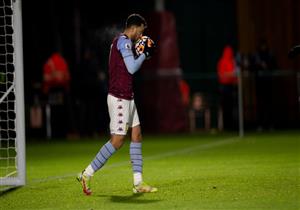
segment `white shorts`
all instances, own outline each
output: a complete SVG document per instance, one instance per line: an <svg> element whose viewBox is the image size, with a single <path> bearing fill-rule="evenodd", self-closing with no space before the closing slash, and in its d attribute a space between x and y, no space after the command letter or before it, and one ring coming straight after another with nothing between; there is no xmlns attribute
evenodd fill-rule
<svg viewBox="0 0 300 210"><path fill-rule="evenodd" d="M113 136L113 134L122 135L126 135L129 127L134 127L140 124L140 123L139 119L134 100L128 100L115 97L109 94L108 95L107 100L108 108L110 119L110 132Z"/></svg>

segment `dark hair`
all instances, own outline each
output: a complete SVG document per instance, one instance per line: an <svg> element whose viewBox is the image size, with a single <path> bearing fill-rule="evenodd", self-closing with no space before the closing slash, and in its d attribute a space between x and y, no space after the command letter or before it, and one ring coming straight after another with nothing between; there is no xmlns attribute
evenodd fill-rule
<svg viewBox="0 0 300 210"><path fill-rule="evenodd" d="M137 14L132 14L130 15L129 15L126 21L126 28L128 28L132 26L139 26L144 25L146 29L147 25L146 21L141 15Z"/></svg>

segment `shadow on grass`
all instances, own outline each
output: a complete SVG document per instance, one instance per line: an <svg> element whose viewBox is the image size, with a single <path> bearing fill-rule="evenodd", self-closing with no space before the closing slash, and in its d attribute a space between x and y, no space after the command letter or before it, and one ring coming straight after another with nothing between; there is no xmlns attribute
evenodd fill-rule
<svg viewBox="0 0 300 210"><path fill-rule="evenodd" d="M10 193L11 192L15 191L20 187L1 187L0 190L0 197L4 196Z"/></svg>
<svg viewBox="0 0 300 210"><path fill-rule="evenodd" d="M99 195L99 197L110 197L110 201L116 203L129 203L142 204L153 203L162 201L163 200L153 199L142 199L144 194L132 194L134 195L125 196L111 195L113 196L103 195Z"/></svg>

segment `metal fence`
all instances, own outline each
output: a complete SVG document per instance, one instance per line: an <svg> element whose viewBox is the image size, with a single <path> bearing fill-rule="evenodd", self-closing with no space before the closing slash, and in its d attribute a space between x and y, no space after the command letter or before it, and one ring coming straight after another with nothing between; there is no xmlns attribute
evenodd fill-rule
<svg viewBox="0 0 300 210"><path fill-rule="evenodd" d="M137 75L135 82L135 98L143 131L153 133L170 132L190 132L201 131L206 132L231 131L238 132L241 137L246 132L251 130L264 131L269 131L281 129L300 129L300 73L292 70L275 70L268 72L261 72L241 71L239 85L225 88L219 84L216 73L204 73L176 75L159 75L155 76ZM52 103L46 98L27 105L27 135L32 136L46 137L87 136L109 133L109 120L107 111L106 98L107 94L95 87L93 91L85 92L83 97L73 92L68 96L63 104ZM179 82L184 80L189 88L188 93L182 93ZM35 111L39 106L40 112ZM50 127L52 133L48 132Z"/></svg>
<svg viewBox="0 0 300 210"><path fill-rule="evenodd" d="M298 129L300 125L300 73L292 70L274 70L268 72L258 71L254 72L248 71L241 72L240 77L239 84L235 87L224 91L218 81L215 73L185 75L184 78L190 85L191 89L191 100L193 100L193 96L200 94L205 102L205 109L209 109L210 117L205 117L210 121L205 130L209 129L226 130L239 130L241 136L245 130L269 131L277 129ZM224 97L228 97L228 101L224 103ZM198 116L203 118L203 113ZM194 129L197 130L197 126L194 125ZM203 129L203 122L200 128ZM191 105L194 103L191 101Z"/></svg>

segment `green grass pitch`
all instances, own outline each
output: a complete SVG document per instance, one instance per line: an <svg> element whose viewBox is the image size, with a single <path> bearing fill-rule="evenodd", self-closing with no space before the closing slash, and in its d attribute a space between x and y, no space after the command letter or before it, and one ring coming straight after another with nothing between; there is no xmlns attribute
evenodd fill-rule
<svg viewBox="0 0 300 210"><path fill-rule="evenodd" d="M143 145L144 165L144 180L160 189L157 193L138 195L132 195L132 175L129 154L128 141L107 163L102 170L98 171L93 178L92 183L93 194L89 197L83 194L79 183L75 180L76 174L86 167L94 157L102 145L106 142L106 138L96 139L83 139L75 141L60 140L43 142L32 142L27 144L27 185L4 193L0 193L0 209L6 210L13 209L65 209L149 209L154 210L185 209L250 210L282 210L295 210L300 209L300 150L299 146L300 138L300 132L279 132L256 134L258 133L249 134L243 139L229 134L223 135L175 135L145 136Z"/></svg>

